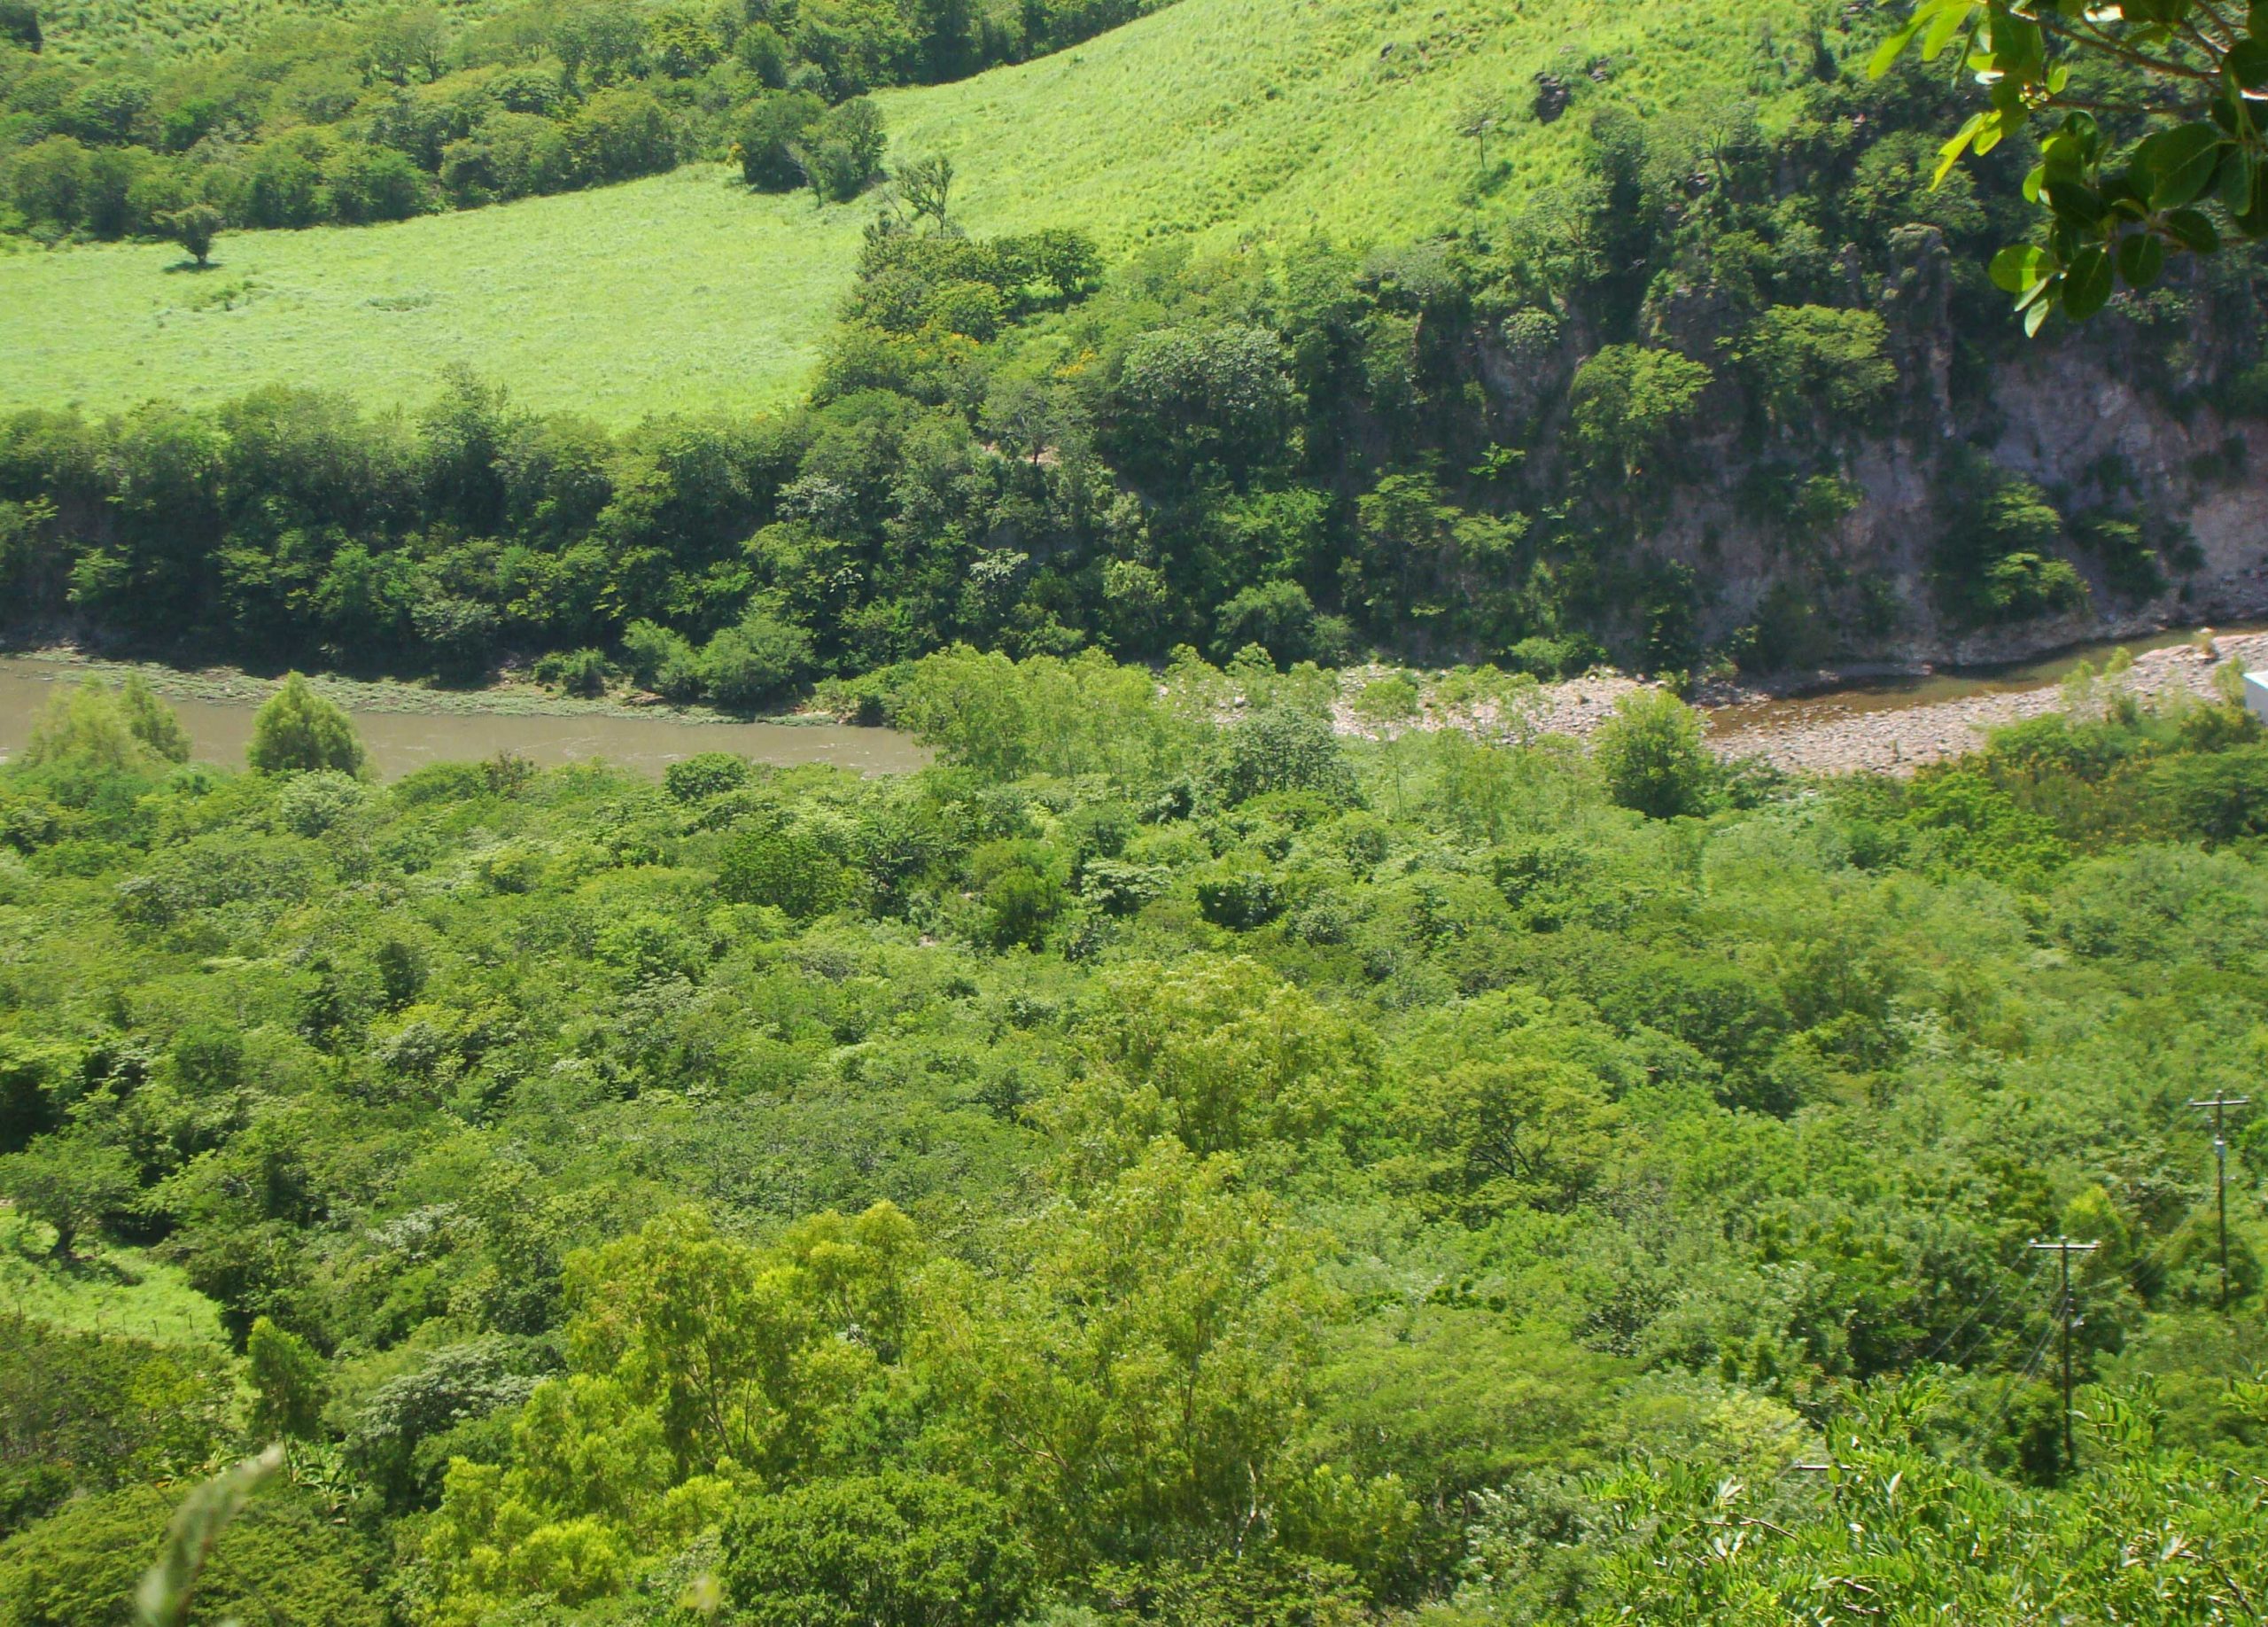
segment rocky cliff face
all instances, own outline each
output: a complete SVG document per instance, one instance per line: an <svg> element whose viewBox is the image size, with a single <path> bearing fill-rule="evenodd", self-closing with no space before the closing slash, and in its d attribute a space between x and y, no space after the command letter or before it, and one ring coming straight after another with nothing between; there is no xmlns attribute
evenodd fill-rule
<svg viewBox="0 0 2268 1627"><path fill-rule="evenodd" d="M1799 665L1961 665L2009 660L2082 641L2189 624L2268 619L2268 423L2226 414L2221 385L2247 354L2237 299L2197 297L2118 316L2017 347L1996 333L1997 360L1961 345L1953 313L1956 269L1938 232L1918 225L1892 234L1892 273L1869 280L1852 264L1849 303L1877 312L1899 384L1876 421L1831 438L1798 425L1762 432L1724 360L1736 319L1677 289L1654 298L1649 342L1677 347L1718 370L1673 496L1640 523L1639 549L1656 562L1689 569L1700 590L1699 642L1715 649L1776 618L1802 619ZM2047 553L2070 564L2086 584L2085 605L2023 619L1982 621L1942 591L1943 541L1963 520L1957 482L1979 471L2034 485L2065 523ZM1578 320L1543 331L1532 318L1475 345L1475 370L1500 414L1526 423L1534 470L1549 479L1565 430L1565 387L1594 345ZM1759 515L1754 496L1759 473L1787 482L1808 469L1832 479L1849 511L1797 534L1784 518ZM2090 528L2110 518L2146 533L2148 569L2118 569Z"/></svg>

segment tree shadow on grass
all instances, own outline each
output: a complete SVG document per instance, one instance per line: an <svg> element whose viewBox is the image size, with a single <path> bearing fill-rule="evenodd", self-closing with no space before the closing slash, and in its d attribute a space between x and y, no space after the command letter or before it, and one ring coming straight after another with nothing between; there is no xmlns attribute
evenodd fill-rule
<svg viewBox="0 0 2268 1627"><path fill-rule="evenodd" d="M200 262L190 258L184 258L162 268L167 274L185 273L205 273L222 269L221 262L210 261Z"/></svg>

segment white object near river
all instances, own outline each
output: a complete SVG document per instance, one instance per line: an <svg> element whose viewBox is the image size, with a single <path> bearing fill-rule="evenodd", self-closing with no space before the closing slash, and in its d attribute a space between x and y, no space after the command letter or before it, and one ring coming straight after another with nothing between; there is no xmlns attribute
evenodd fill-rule
<svg viewBox="0 0 2268 1627"><path fill-rule="evenodd" d="M2244 694L2247 705L2251 713L2264 723L2268 723L2268 672L2247 673L2244 681Z"/></svg>

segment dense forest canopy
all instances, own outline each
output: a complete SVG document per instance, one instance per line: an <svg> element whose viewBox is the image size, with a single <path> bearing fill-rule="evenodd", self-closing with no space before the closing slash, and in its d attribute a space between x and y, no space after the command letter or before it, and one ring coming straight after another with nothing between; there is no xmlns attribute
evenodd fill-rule
<svg viewBox="0 0 2268 1627"><path fill-rule="evenodd" d="M0 240L65 263L86 239L168 237L221 310L235 234L477 207L712 160L722 196L808 187L813 220L864 234L809 391L769 416L680 409L612 428L461 370L414 412L322 378L105 415L52 401L0 418L0 633L167 658L481 683L504 669L587 697L823 711L909 730L935 760L899 776L693 756L658 779L501 755L380 781L351 719L295 671L259 712L243 765L206 763L148 682L60 688L0 794L0 1627L240 1622L353 1627L1405 1627L1912 1622L2257 1623L2268 1608L2268 739L2232 687L2146 707L2117 665L2040 715L1907 776L1801 777L1713 753L1682 685L1939 639L2040 640L2097 617L2149 620L2227 590L2267 391L2255 250L2255 59L2219 7L2170 4L2109 38L2195 20L2226 122L2194 137L2137 61L2057 79L2012 6L1927 0L1915 34L1872 7L1715 11L1705 83L1580 43L1458 114L1472 173L1430 236L1131 237L1097 219L974 230L964 201L985 152L892 150L880 90L1073 46L1147 7L846 0L310 8L295 0L144 8L0 0ZM1653 674L1586 738L1456 728L1606 658ZM1457 25L1370 53L1399 74L1473 48ZM1512 123L1565 134L1549 187L1503 156ZM1344 671L1374 653L1457 667L1428 682Z"/></svg>
<svg viewBox="0 0 2268 1627"><path fill-rule="evenodd" d="M961 647L919 663L898 701L941 761L903 778L692 758L655 785L595 767L538 773L508 757L369 783L344 717L301 686L261 714L252 773L190 764L172 714L145 690L67 689L1 784L0 1162L15 1257L48 1298L0 1323L0 1621L105 1621L156 1548L167 1479L281 1437L285 1460L214 1550L201 1610L260 1599L287 1621L901 1623L1784 1622L1820 1590L1977 1620L2048 1608L2096 1620L2241 1622L2268 1580L2258 1206L2268 1117L2235 1125L2228 1305L2223 1308L2200 1094L2242 1091L2261 1066L2268 743L2225 703L2145 712L2109 678L1970 758L1907 780L1799 781L1714 764L1674 700L1633 698L1592 745L1492 746L1455 729L1342 743L1317 669L1181 663L1167 684L1093 655L1014 661ZM2055 1270L2028 1243L2062 1234L2099 1245L2074 1264L2075 1461L2062 1449ZM157 1294L206 1307L159 1338Z"/></svg>

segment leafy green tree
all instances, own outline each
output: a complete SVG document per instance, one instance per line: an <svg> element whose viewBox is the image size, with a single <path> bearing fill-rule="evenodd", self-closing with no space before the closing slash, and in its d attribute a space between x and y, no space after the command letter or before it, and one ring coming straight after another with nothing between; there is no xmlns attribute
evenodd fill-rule
<svg viewBox="0 0 2268 1627"><path fill-rule="evenodd" d="M648 619L633 620L622 635L625 657L635 681L671 701L684 704L698 698L703 681L699 656L682 634Z"/></svg>
<svg viewBox="0 0 2268 1627"><path fill-rule="evenodd" d="M316 693L303 676L294 671L256 713L246 759L256 772L276 774L329 770L359 776L368 768L364 749L346 712Z"/></svg>
<svg viewBox="0 0 2268 1627"><path fill-rule="evenodd" d="M774 700L804 681L812 668L813 647L810 633L795 623L757 610L715 635L701 652L700 664L705 690L722 707L750 710Z"/></svg>
<svg viewBox="0 0 2268 1627"><path fill-rule="evenodd" d="M727 844L718 861L718 890L729 901L776 907L796 920L806 919L837 907L850 898L857 879L826 845L801 825L748 829L735 835Z"/></svg>
<svg viewBox="0 0 2268 1627"><path fill-rule="evenodd" d="M1592 754L1613 801L1654 819L1700 814L1708 807L1717 778L1715 764L1702 743L1700 723L1692 709L1665 691L1643 689L1626 695L1617 702L1613 716L1592 736Z"/></svg>
<svg viewBox="0 0 2268 1627"><path fill-rule="evenodd" d="M1189 474L1197 462L1213 463L1240 474L1279 462L1288 454L1299 403L1284 345L1274 332L1256 326L1224 323L1146 334L1127 351L1115 393L1115 435L1126 455L1141 465Z"/></svg>
<svg viewBox="0 0 2268 1627"><path fill-rule="evenodd" d="M1045 1561L1068 1565L1226 1554L1254 1542L1303 1478L1298 1426L1311 1373L1309 1354L1329 1303L1272 1201L1238 1187L1233 1159L1200 1160L1175 1140L1164 1140L1046 1233L1033 1258L994 1284L955 1286L942 1302L932 1366L977 1430L976 1442ZM1392 1483L1348 1487L1349 1505L1407 1506Z"/></svg>
<svg viewBox="0 0 2268 1627"><path fill-rule="evenodd" d="M803 169L796 155L826 110L822 99L806 91L775 91L758 96L749 104L734 144L734 153L747 184L760 191L786 191L805 183Z"/></svg>
<svg viewBox="0 0 2268 1627"><path fill-rule="evenodd" d="M1886 399L1897 382L1895 367L1882 351L1886 326L1876 313L1818 306L1775 306L1751 325L1743 339L1737 359L1750 373L1767 411L1775 422L1793 429L1816 424L1823 418L1858 425Z"/></svg>
<svg viewBox="0 0 2268 1627"><path fill-rule="evenodd" d="M151 695L144 681L136 677L117 696L91 678L57 691L44 708L22 756L25 763L53 773L82 776L148 773L162 763L186 760L186 739L173 714Z"/></svg>
<svg viewBox="0 0 2268 1627"><path fill-rule="evenodd" d="M1608 346L1588 359L1577 371L1571 387L1572 427L1576 454L1595 470L1633 480L1671 448L1674 437L1689 423L1712 378L1709 368L1674 351L1632 345Z"/></svg>
<svg viewBox="0 0 2268 1627"><path fill-rule="evenodd" d="M928 220L934 230L943 233L950 229L949 202L956 172L951 159L942 154L931 154L908 161L897 172L895 180L899 198L916 222Z"/></svg>
<svg viewBox="0 0 2268 1627"><path fill-rule="evenodd" d="M43 38L37 8L32 0L0 0L0 35L27 51L37 54L43 49Z"/></svg>
<svg viewBox="0 0 2268 1627"><path fill-rule="evenodd" d="M245 1348L254 1398L251 1423L256 1436L316 1439L328 1390L326 1370L321 1356L302 1339L263 1316L254 1319Z"/></svg>
<svg viewBox="0 0 2268 1627"><path fill-rule="evenodd" d="M725 1592L739 1620L757 1627L973 1627L1016 1619L1035 1589L1037 1569L1030 1543L997 1498L935 1475L897 1471L827 1481L751 1499L737 1508L726 1530Z"/></svg>
<svg viewBox="0 0 2268 1627"><path fill-rule="evenodd" d="M1259 583L1243 589L1216 610L1214 646L1218 658L1224 660L1247 645L1257 644L1281 666L1311 658L1316 651L1317 614L1306 589L1292 580Z"/></svg>
<svg viewBox="0 0 2268 1627"><path fill-rule="evenodd" d="M144 677L137 673L130 675L120 687L117 702L129 731L153 756L174 764L187 763L191 747L189 736L174 711L159 699Z"/></svg>
<svg viewBox="0 0 2268 1627"><path fill-rule="evenodd" d="M153 1627L180 1627L188 1621L320 1622L338 1627L378 1627L386 1618L384 1606L369 1582L370 1556L353 1537L303 1502L268 1492L241 1510L206 1507L187 1538L203 1543L198 1564L169 1573L185 1584L144 1597L136 1590L146 1567L159 1558L174 1498L151 1486L76 1499L50 1518L0 1545L0 1623L8 1627L45 1627L45 1623L143 1622Z"/></svg>
<svg viewBox="0 0 2268 1627"><path fill-rule="evenodd" d="M753 782L757 773L747 759L727 752L702 752L668 766L664 774L664 788L674 800L690 804L745 787Z"/></svg>
<svg viewBox="0 0 2268 1627"><path fill-rule="evenodd" d="M1314 791L1338 801L1352 801L1355 794L1352 773L1328 718L1290 705L1266 706L1223 735L1215 775L1225 798L1233 804L1278 791Z"/></svg>
<svg viewBox="0 0 2268 1627"><path fill-rule="evenodd" d="M1565 1062L1518 1056L1500 1063L1467 1063L1417 1091L1413 1105L1429 1156L1427 1181L1450 1211L1471 1223L1481 1223L1505 1209L1525 1205L1562 1211L1571 1208L1604 1176L1623 1117L1596 1074Z"/></svg>
<svg viewBox="0 0 2268 1627"><path fill-rule="evenodd" d="M1196 1154L1255 1153L1267 1141L1301 1143L1335 1133L1355 1110L1363 1078L1379 1056L1374 1035L1334 1015L1250 959L1192 956L1172 967L1138 961L1111 977L1108 1002L1084 1039L1096 1067L1044 1114L1081 1160L1112 1156L1131 1161L1160 1137L1170 1137Z"/></svg>
<svg viewBox="0 0 2268 1627"><path fill-rule="evenodd" d="M124 1209L137 1191L132 1164L122 1152L80 1131L40 1137L21 1151L0 1158L0 1191L12 1197L18 1211L54 1229L53 1252L68 1257L80 1239L106 1217Z"/></svg>

